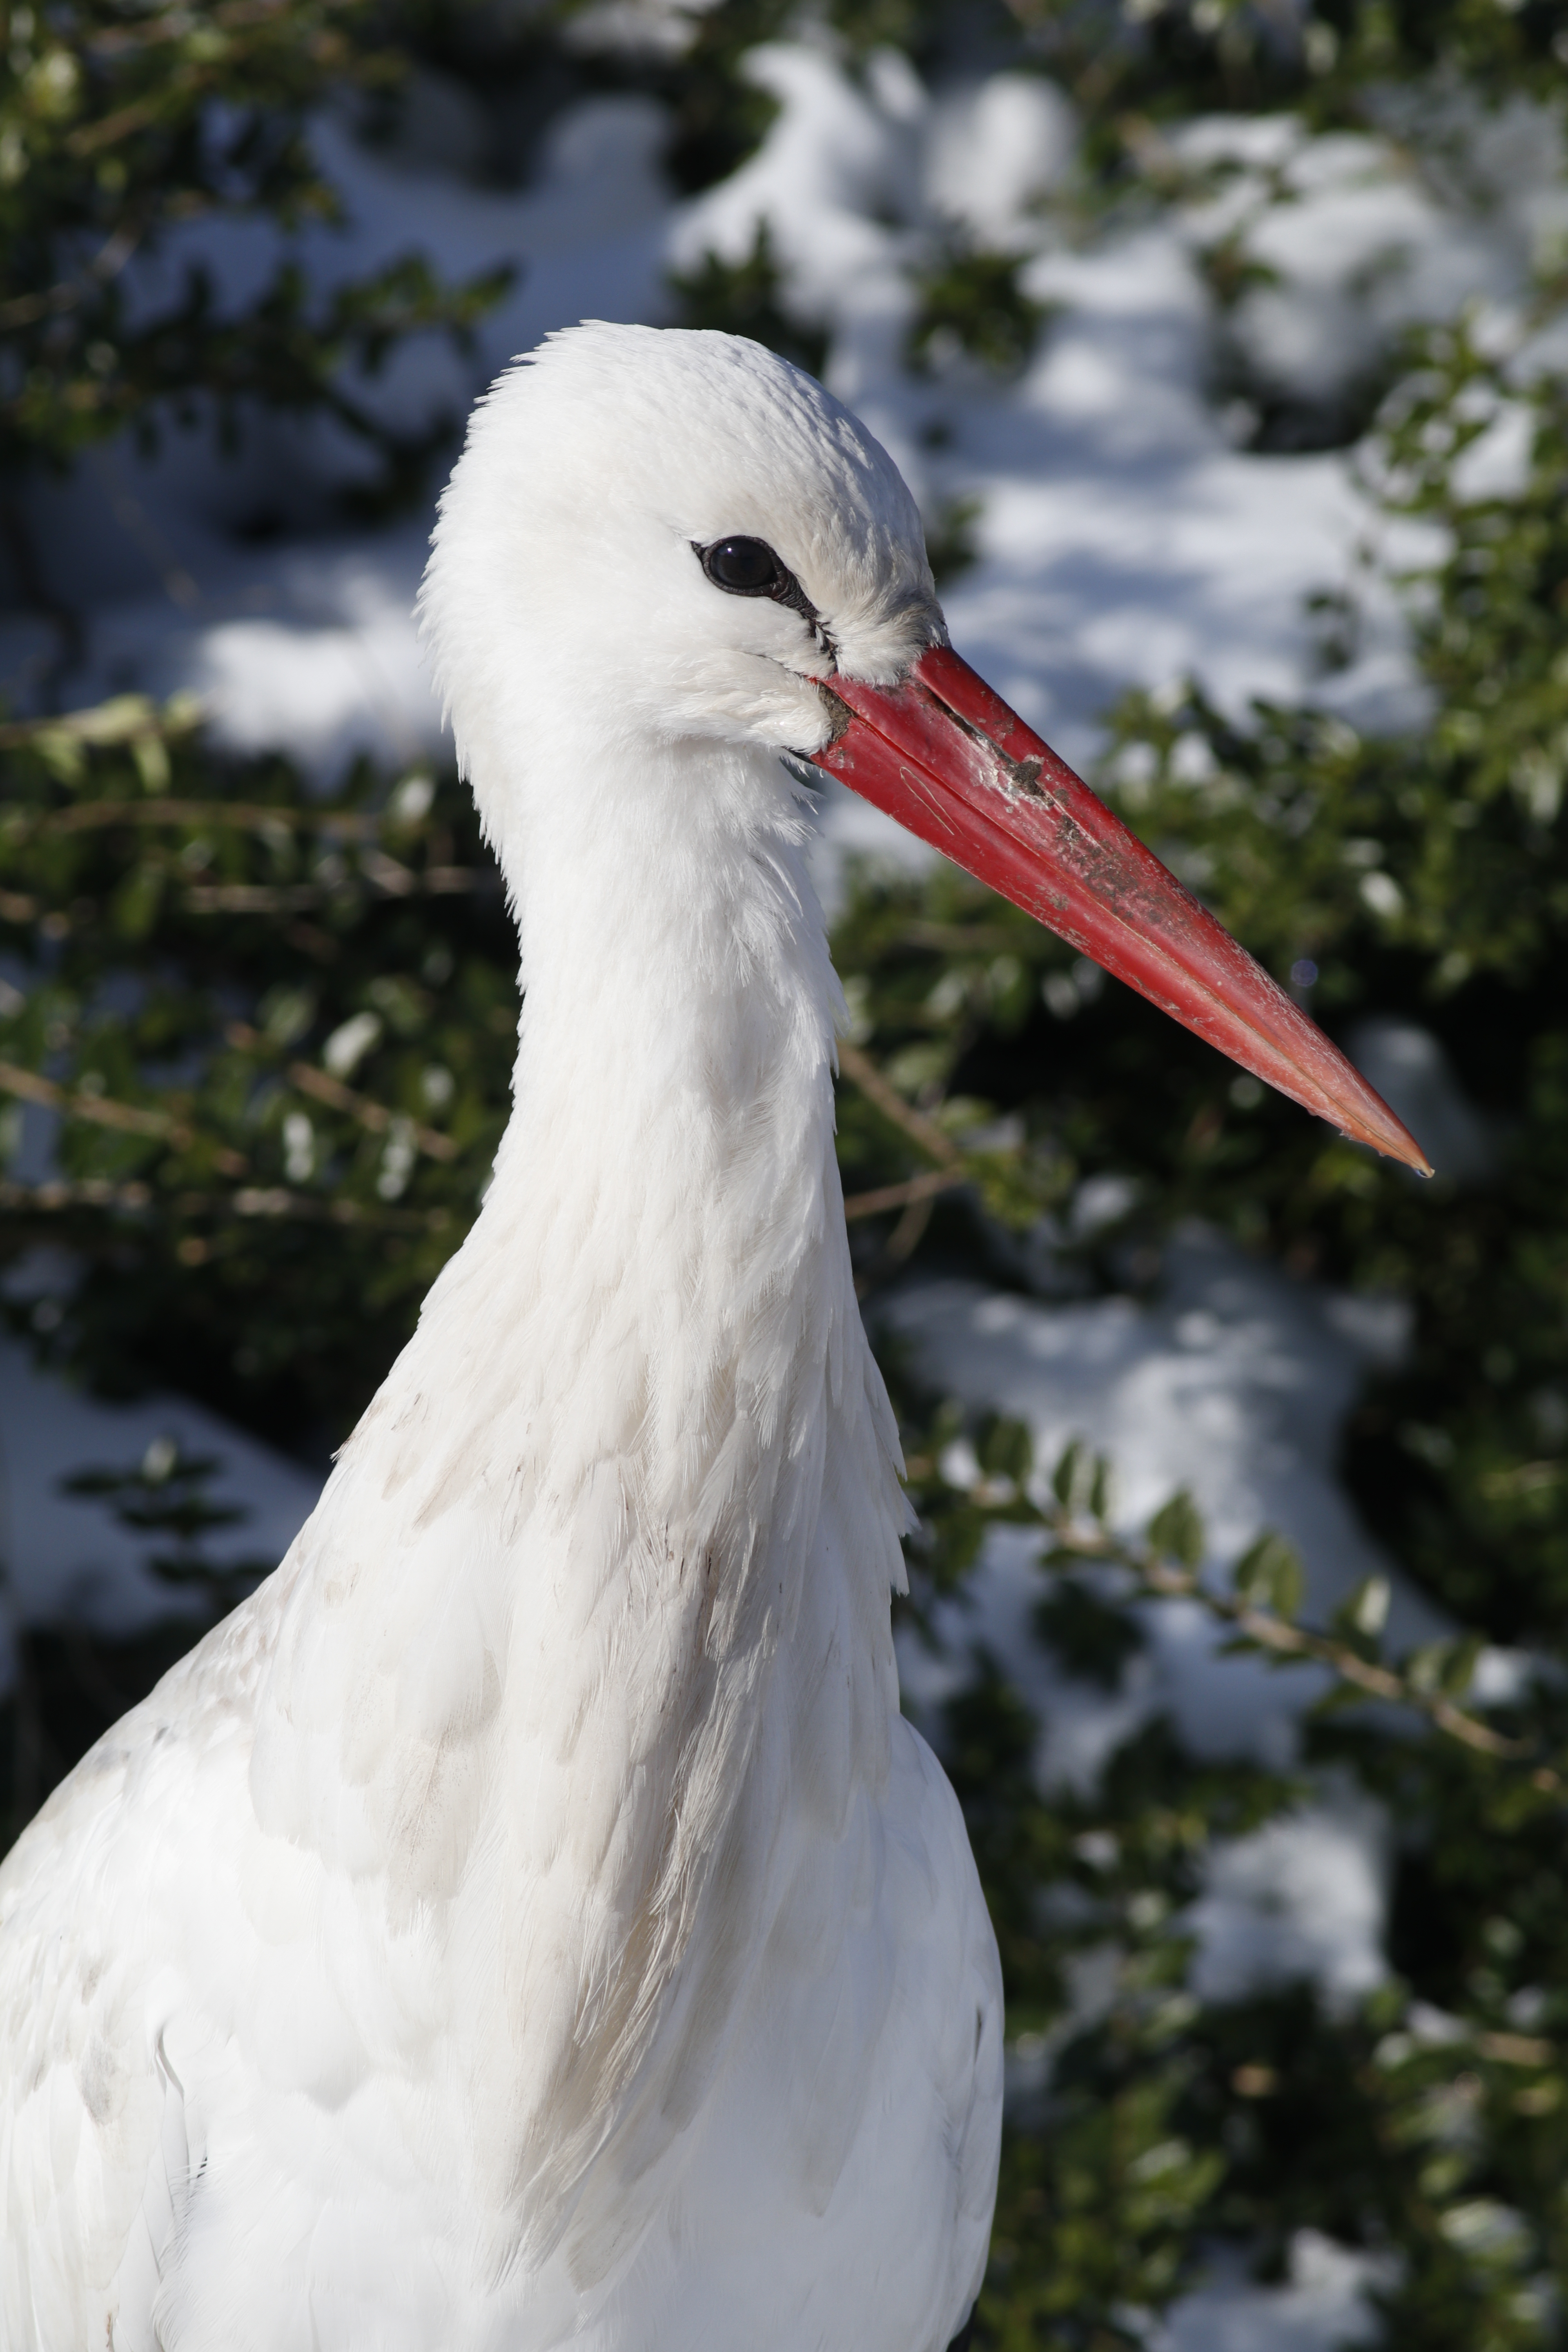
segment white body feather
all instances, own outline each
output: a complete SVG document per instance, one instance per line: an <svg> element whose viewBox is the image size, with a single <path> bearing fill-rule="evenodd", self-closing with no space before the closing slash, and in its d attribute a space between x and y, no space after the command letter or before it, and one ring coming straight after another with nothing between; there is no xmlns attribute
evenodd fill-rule
<svg viewBox="0 0 1568 2352"><path fill-rule="evenodd" d="M427 591L429 623L464 761L520 911L526 994L511 1121L483 1210L282 1568L78 1767L0 1871L0 2343L6 2352L585 2347L592 2352L942 2352L978 2287L994 2189L1002 2058L998 1963L956 1803L930 1752L900 1717L889 1613L904 1517L896 1433L854 1300L832 1142L833 979L780 744L820 746L826 655L795 612L714 592L689 549L728 530L765 533L795 568L859 675L891 675L940 627L908 495L876 443L805 378L727 339L595 327L557 339L491 394L445 502Z"/></svg>

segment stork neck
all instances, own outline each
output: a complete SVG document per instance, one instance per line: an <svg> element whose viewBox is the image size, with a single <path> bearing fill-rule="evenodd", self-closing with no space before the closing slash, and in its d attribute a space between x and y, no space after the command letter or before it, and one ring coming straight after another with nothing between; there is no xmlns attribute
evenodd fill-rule
<svg viewBox="0 0 1568 2352"><path fill-rule="evenodd" d="M579 1227L591 1208L598 1244L575 1270L595 1286L661 1268L667 1284L688 1257L720 1258L745 1291L747 1258L766 1279L795 1272L839 1226L821 1213L824 1185L837 1191L831 1147L833 1020L839 995L805 864L805 822L775 759L720 747L691 747L644 765L629 815L606 823L604 798L555 810L530 842L518 888L524 1000L510 1121L486 1215L515 1247L546 1220Z"/></svg>
<svg viewBox="0 0 1568 2352"><path fill-rule="evenodd" d="M524 999L513 1110L479 1224L430 1292L418 1332L388 1389L420 1398L426 1511L504 1483L516 1512L545 1510L569 1523L589 1484L612 1482L644 1543L678 1579L711 1541L728 1557L748 1541L739 1496L765 1457L768 1493L814 1520L828 1382L867 1353L852 1286L833 1141L832 1013L840 1000L805 860L808 831L788 778L763 754L690 749L638 771L620 817L605 819L613 793L539 795L514 881L522 940ZM374 1417L405 1411L390 1392Z"/></svg>

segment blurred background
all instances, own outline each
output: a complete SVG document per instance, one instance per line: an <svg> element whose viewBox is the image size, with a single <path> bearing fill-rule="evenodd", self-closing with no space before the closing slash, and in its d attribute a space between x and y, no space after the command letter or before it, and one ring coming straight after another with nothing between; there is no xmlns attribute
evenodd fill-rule
<svg viewBox="0 0 1568 2352"><path fill-rule="evenodd" d="M900 1410L921 1521L899 1633L907 1706L941 1750L965 1804L1009 1980L1008 2138L979 2344L1016 2351L1518 2351L1568 2342L1568 8L1556 0L43 0L0 7L0 1829L7 1841L85 1747L281 1555L479 1201L504 1117L517 1012L514 940L434 708L410 616L434 502L473 398L508 357L584 315L746 333L820 374L885 440L918 495L954 641L1309 1005L1420 1135L1439 1171L1425 1186L1334 1138L837 791L823 791L816 866L851 1011L839 1097L840 1150L862 1302Z"/></svg>

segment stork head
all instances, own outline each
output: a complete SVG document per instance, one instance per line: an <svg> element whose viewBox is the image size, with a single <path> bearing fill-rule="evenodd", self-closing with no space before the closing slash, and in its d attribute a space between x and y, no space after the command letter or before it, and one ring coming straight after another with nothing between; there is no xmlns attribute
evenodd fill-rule
<svg viewBox="0 0 1568 2352"><path fill-rule="evenodd" d="M500 377L472 415L466 446L443 497L421 604L464 765L485 793L483 742L506 719L524 720L523 742L535 739L542 711L567 703L578 727L613 711L622 732L644 738L720 737L811 752L827 740L834 721L816 684L843 664L868 679L893 683L924 648L945 636L915 505L893 462L862 424L811 378L757 344L723 334L591 322L556 334Z"/></svg>
<svg viewBox="0 0 1568 2352"><path fill-rule="evenodd" d="M1356 1139L1430 1173L1419 1147L1357 1073L1274 982L949 646L914 502L890 458L862 424L812 379L756 344L725 335L592 322L557 334L503 374L474 412L462 456L443 498L421 602L438 681L487 830L506 856L529 831L530 773L589 796L597 767L670 777L680 766L660 755L700 741L815 759L1242 1065ZM703 811L667 793L658 821L699 826Z"/></svg>

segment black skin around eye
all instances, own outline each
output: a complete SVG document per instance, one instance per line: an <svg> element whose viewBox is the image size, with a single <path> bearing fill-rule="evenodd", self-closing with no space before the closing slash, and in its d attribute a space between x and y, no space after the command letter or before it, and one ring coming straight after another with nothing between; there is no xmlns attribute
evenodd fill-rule
<svg viewBox="0 0 1568 2352"><path fill-rule="evenodd" d="M707 545L691 542L709 581L727 593L767 598L798 613L822 643L829 643L816 611L795 577L766 542L752 536L731 534Z"/></svg>
<svg viewBox="0 0 1568 2352"><path fill-rule="evenodd" d="M731 593L752 595L774 595L790 577L773 550L763 541L748 536L723 539L701 552L704 569L714 584Z"/></svg>

